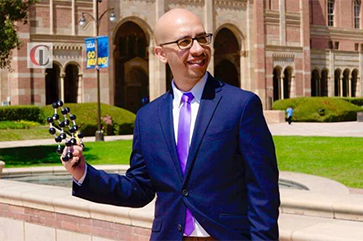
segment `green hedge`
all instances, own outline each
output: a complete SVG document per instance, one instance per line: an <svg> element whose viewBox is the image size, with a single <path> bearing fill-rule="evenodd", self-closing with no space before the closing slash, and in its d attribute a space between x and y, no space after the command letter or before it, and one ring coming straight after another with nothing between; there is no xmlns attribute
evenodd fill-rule
<svg viewBox="0 0 363 241"><path fill-rule="evenodd" d="M363 107L363 98L342 98L342 99L351 103L357 106L362 107Z"/></svg>
<svg viewBox="0 0 363 241"><path fill-rule="evenodd" d="M44 120L40 119L41 114L41 110L39 107L35 106L30 106L23 105L21 106L4 106L0 107L0 121L18 121L22 120L33 121L43 123L45 123Z"/></svg>
<svg viewBox="0 0 363 241"><path fill-rule="evenodd" d="M104 104L101 104L101 123L103 131L107 135L132 134L134 125L135 118L135 114L124 109L117 107ZM86 136L94 136L98 128L97 123L97 103L84 103L80 104L64 104L71 109L71 113L77 116L76 124L80 126L80 131ZM54 111L51 105L49 105L41 108L42 112L41 118L45 121L47 117L53 116ZM59 108L58 112L61 116L60 109Z"/></svg>
<svg viewBox="0 0 363 241"><path fill-rule="evenodd" d="M302 97L300 98L294 98L275 101L272 108L275 110L285 110L289 107L292 107L294 110L293 118L292 120L296 122L327 122L350 121L356 121L356 113L363 110L363 108L357 106L347 101L342 98L332 97Z"/></svg>

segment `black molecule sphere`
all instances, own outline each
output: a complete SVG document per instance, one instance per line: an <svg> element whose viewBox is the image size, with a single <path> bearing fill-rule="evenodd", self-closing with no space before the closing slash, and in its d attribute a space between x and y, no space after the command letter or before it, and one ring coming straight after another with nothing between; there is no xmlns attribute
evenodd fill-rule
<svg viewBox="0 0 363 241"><path fill-rule="evenodd" d="M49 129L49 133L51 134L55 134L56 133L56 129L52 127L50 128Z"/></svg>
<svg viewBox="0 0 363 241"><path fill-rule="evenodd" d="M58 153L56 154L60 154L59 155L63 153L63 148L60 146L58 146L56 152Z"/></svg>
<svg viewBox="0 0 363 241"><path fill-rule="evenodd" d="M53 123L54 121L52 117L48 117L47 120L48 123Z"/></svg>
<svg viewBox="0 0 363 241"><path fill-rule="evenodd" d="M61 133L60 136L62 139L66 139L66 134L65 133Z"/></svg>
<svg viewBox="0 0 363 241"><path fill-rule="evenodd" d="M62 142L62 137L61 136L57 136L56 138L55 136L55 141L58 143Z"/></svg>
<svg viewBox="0 0 363 241"><path fill-rule="evenodd" d="M62 107L63 105L63 103L60 99L59 101L58 99L57 104L58 107Z"/></svg>

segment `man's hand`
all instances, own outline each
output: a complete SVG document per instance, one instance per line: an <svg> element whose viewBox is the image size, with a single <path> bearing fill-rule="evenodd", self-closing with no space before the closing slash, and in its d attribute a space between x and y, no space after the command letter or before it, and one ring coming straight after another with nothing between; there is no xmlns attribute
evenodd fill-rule
<svg viewBox="0 0 363 241"><path fill-rule="evenodd" d="M62 156L66 155L68 149L67 147L65 148L61 157L61 161L63 165L67 170L77 181L81 179L84 174L85 170L85 159L83 155L83 147L79 145L75 145L70 147L70 151L72 152L73 156L74 157L66 162L62 161Z"/></svg>

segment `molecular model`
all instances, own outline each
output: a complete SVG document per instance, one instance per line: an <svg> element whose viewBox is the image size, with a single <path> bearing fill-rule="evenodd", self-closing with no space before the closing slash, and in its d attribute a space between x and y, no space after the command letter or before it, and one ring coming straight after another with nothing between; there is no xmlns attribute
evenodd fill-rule
<svg viewBox="0 0 363 241"><path fill-rule="evenodd" d="M52 104L53 110L54 108L54 113L52 117L47 117L47 121L49 124L49 133L55 136L55 141L58 145L56 152L61 155L63 153L63 149L61 145L62 141L64 140L67 150L66 155L62 155L62 160L66 162L73 158L72 149L71 147L74 145L77 145L77 139L79 140L79 144L84 148L84 144L82 142L82 138L84 137L82 133L78 131L79 127L76 124L75 119L76 121L76 116L70 113L70 108L66 107L62 108L63 103L60 99ZM61 121L58 112L59 107L63 116L63 121ZM69 133L65 132L66 127ZM61 133L57 136L57 131ZM70 125L70 121L72 121L72 125ZM68 135L71 138L67 138Z"/></svg>

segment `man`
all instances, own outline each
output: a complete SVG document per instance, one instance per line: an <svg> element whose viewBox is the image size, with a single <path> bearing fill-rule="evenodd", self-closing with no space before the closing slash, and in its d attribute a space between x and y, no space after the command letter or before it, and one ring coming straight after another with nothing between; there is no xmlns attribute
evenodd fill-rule
<svg viewBox="0 0 363 241"><path fill-rule="evenodd" d="M287 115L287 120L289 125L291 125L293 113L293 108L292 107L288 107L286 111Z"/></svg>
<svg viewBox="0 0 363 241"><path fill-rule="evenodd" d="M141 207L151 202L156 194L155 215L152 228L151 240L278 240L277 222L279 205L278 172L273 141L263 116L260 100L255 94L225 84L216 80L206 71L210 60L211 50L209 46L212 36L206 32L200 20L195 14L183 9L174 9L163 15L158 21L155 28L156 46L155 53L162 62L169 64L174 77L171 90L159 98L140 109L135 122L133 147L130 163L130 167L125 176L104 173L85 163L81 148L76 145L73 159L63 164L78 182L73 184L73 195L96 202L131 207ZM205 237L202 239L194 239L190 237Z"/></svg>

